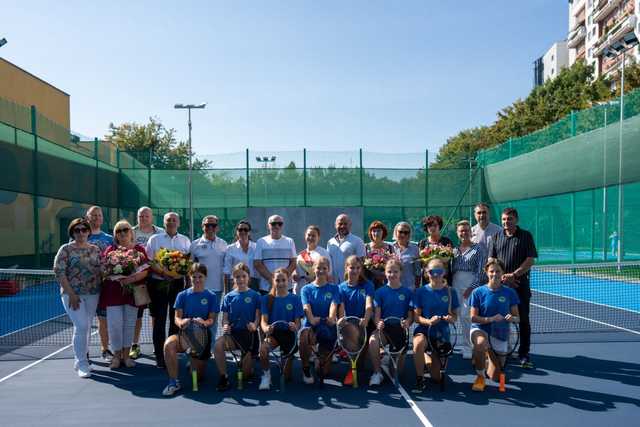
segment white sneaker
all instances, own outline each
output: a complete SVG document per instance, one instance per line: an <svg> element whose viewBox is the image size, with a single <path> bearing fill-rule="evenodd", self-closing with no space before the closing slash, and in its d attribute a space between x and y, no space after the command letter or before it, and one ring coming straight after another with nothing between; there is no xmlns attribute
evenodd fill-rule
<svg viewBox="0 0 640 427"><path fill-rule="evenodd" d="M383 381L383 377L382 373L378 372L376 372L372 374L372 375L369 382L369 386L377 386L381 385Z"/></svg>
<svg viewBox="0 0 640 427"><path fill-rule="evenodd" d="M91 376L91 372L89 368L84 366L79 366L77 370L77 375L81 378L90 378Z"/></svg>
<svg viewBox="0 0 640 427"><path fill-rule="evenodd" d="M164 396L171 396L173 395L182 388L180 382L176 381L175 383L169 383L162 392L163 397Z"/></svg>
<svg viewBox="0 0 640 427"><path fill-rule="evenodd" d="M314 379L313 375L310 374L309 376L305 375L304 370L303 373L303 381L304 383L309 385L314 383Z"/></svg>
<svg viewBox="0 0 640 427"><path fill-rule="evenodd" d="M93 367L88 361L84 363L78 362L74 362L74 370L77 372L80 366L84 364L84 371L92 372L93 371Z"/></svg>
<svg viewBox="0 0 640 427"><path fill-rule="evenodd" d="M471 349L465 347L462 351L462 355L463 359L468 360L472 359L472 353Z"/></svg>
<svg viewBox="0 0 640 427"><path fill-rule="evenodd" d="M264 373L261 378L261 381L259 386L259 390L269 390L270 388L271 382L271 378L270 373Z"/></svg>
<svg viewBox="0 0 640 427"><path fill-rule="evenodd" d="M334 352L332 356L332 360L331 360L334 364L339 362L339 358L338 354Z"/></svg>

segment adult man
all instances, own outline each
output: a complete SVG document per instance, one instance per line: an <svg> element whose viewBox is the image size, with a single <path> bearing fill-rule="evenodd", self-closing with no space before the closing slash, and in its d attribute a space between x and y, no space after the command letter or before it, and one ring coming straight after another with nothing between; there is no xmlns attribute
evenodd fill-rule
<svg viewBox="0 0 640 427"><path fill-rule="evenodd" d="M477 223L471 228L472 234L471 238L472 242L481 244L486 252L488 248L490 239L502 230L498 225L490 222L490 211L487 204L480 202L474 208L474 216Z"/></svg>
<svg viewBox="0 0 640 427"><path fill-rule="evenodd" d="M222 301L223 287L223 279L224 259L227 246L227 242L216 235L219 224L219 218L214 215L207 215L202 220L202 225L203 235L192 242L189 251L194 261L206 266L207 272L205 283L205 288L216 295L216 301ZM210 328L212 336L212 341L216 340L217 316Z"/></svg>
<svg viewBox="0 0 640 427"><path fill-rule="evenodd" d="M137 210L137 225L133 227L136 244L146 247L148 240L152 235L164 232L164 229L153 224L153 214L151 208L144 206ZM134 333L133 342L131 346L129 357L136 360L140 354L139 340L141 331L143 314L144 314L144 307L139 307Z"/></svg>
<svg viewBox="0 0 640 427"><path fill-rule="evenodd" d="M498 259L505 263L505 273L502 277L502 282L516 290L520 300L518 307L520 319L520 342L518 354L522 368L531 369L535 367L529 358L531 330L529 319L531 293L529 279L529 272L538 254L531 233L518 227L518 214L516 209L508 207L502 211L501 220L503 229L490 240L488 255L489 260Z"/></svg>
<svg viewBox="0 0 640 427"><path fill-rule="evenodd" d="M184 278L175 278L162 266L152 263L152 274L149 283L149 291L151 299L151 314L154 319L153 326L153 341L156 360L156 365L160 368L165 368L163 348L166 335L167 308L169 312L169 335L177 334L178 330L174 320L175 316L174 304L177 294L184 289ZM177 232L180 224L180 216L174 212L170 212L164 215L164 233L152 235L148 240L146 249L147 255L150 260L154 259L157 251L163 248L170 250L177 250L186 254L190 247L190 240L185 236Z"/></svg>
<svg viewBox="0 0 640 427"><path fill-rule="evenodd" d="M344 281L344 265L346 258L352 255L362 258L365 256L365 246L363 240L359 237L351 234L352 221L347 214L341 214L336 217L335 223L335 227L337 234L328 241L327 248L331 258L333 269L332 273L333 283L338 284Z"/></svg>
<svg viewBox="0 0 640 427"><path fill-rule="evenodd" d="M259 290L261 294L265 294L269 292L273 278L272 273L278 268L286 268L291 276L296 267L296 260L297 254L294 241L290 238L283 235L284 219L278 215L271 215L268 220L267 223L270 234L261 238L257 241L254 256L254 266L256 271L260 276L260 281ZM290 280L289 289L293 286Z"/></svg>
<svg viewBox="0 0 640 427"><path fill-rule="evenodd" d="M91 228L91 232L88 238L88 242L99 247L101 254L109 246L113 244L113 236L101 230L104 220L102 209L98 206L91 206L86 212L86 216ZM101 348L102 358L109 361L113 358L113 354L110 350L106 317L106 309L102 309L98 308L96 312L98 319L98 331L101 343Z"/></svg>

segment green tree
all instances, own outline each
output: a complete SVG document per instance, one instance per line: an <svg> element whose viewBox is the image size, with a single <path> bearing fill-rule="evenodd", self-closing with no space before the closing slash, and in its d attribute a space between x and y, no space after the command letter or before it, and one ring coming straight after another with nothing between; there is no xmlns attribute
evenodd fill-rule
<svg viewBox="0 0 640 427"><path fill-rule="evenodd" d="M104 137L108 141L114 143L121 151L125 151L147 166L151 163L152 167L159 169L188 169L188 144L183 141L177 141L175 137L175 129L168 129L157 119L150 116L148 124L140 124L133 122L126 122L120 125L109 124L109 133ZM194 155L193 169L205 169L210 166L210 162L205 160L197 160ZM150 160L150 152L153 153Z"/></svg>

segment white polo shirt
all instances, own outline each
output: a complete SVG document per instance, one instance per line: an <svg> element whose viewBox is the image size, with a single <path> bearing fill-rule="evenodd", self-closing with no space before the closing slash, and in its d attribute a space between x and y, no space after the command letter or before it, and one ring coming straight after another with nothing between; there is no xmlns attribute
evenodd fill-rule
<svg viewBox="0 0 640 427"><path fill-rule="evenodd" d="M365 257L365 246L363 240L359 237L351 233L350 233L343 238L341 240L337 234L328 241L327 248L331 258L333 269L333 284L339 284L344 281L344 265L346 258L352 255L356 255L358 257Z"/></svg>
<svg viewBox="0 0 640 427"><path fill-rule="evenodd" d="M254 260L261 260L267 269L272 273L278 268L288 268L291 259L296 259L297 255L294 241L290 238L286 236L282 236L278 239L274 239L269 235L261 238L257 241L254 256ZM269 291L272 285L260 275L260 289L264 291ZM291 281L288 287L292 287Z"/></svg>
<svg viewBox="0 0 640 427"><path fill-rule="evenodd" d="M147 242L146 249L147 255L150 260L153 260L157 251L163 248L170 250L177 250L184 253L189 253L190 247L190 241L188 237L178 233L172 237L165 231L161 233L152 235ZM162 279L164 278L152 272L152 277L158 279Z"/></svg>
<svg viewBox="0 0 640 427"><path fill-rule="evenodd" d="M484 230L477 224L471 227L472 234L471 238L472 242L481 244L486 253L488 250L489 244L493 236L502 231L501 227L493 223L489 223Z"/></svg>
<svg viewBox="0 0 640 427"><path fill-rule="evenodd" d="M250 276L254 278L258 276L255 271L253 264L256 245L254 241L249 241L247 252L244 252L239 242L237 241L227 246L224 262L224 274L230 276L234 266L241 262L247 264L250 270Z"/></svg>
<svg viewBox="0 0 640 427"><path fill-rule="evenodd" d="M219 292L223 291L223 271L225 254L227 247L226 241L216 236L214 240L208 240L204 235L191 243L189 251L193 260L205 265L207 268L207 276L205 282L205 288L212 291Z"/></svg>

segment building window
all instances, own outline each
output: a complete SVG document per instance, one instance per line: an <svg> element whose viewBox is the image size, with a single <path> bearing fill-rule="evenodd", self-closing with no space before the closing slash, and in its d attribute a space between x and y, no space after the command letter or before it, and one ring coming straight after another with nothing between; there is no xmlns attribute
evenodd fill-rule
<svg viewBox="0 0 640 427"><path fill-rule="evenodd" d="M552 67L551 71L551 75L554 75L554 70Z"/></svg>

